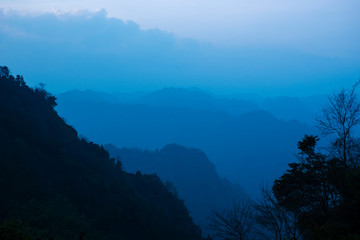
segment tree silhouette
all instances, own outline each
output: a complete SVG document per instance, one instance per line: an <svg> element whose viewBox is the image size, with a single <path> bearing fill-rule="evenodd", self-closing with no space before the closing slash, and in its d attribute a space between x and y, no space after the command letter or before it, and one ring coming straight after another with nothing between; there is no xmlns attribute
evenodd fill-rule
<svg viewBox="0 0 360 240"><path fill-rule="evenodd" d="M341 202L340 192L336 185L337 180L344 181L337 175L343 167L337 159L328 159L322 154L316 150L316 144L319 140L317 136L306 136L297 144L300 151L299 156L299 162L289 164L290 169L278 179L275 180L273 187L274 194L280 205L298 217L299 224L303 234L310 229L313 235L320 229L311 229L315 226L324 224L329 220L333 210L339 206Z"/></svg>
<svg viewBox="0 0 360 240"><path fill-rule="evenodd" d="M360 190L360 175L359 164L360 154L359 139L355 134L355 128L360 122L360 102L356 90L360 83L358 81L350 90L342 89L331 96L327 105L322 111L322 115L317 120L318 126L324 135L334 137L324 153L318 150L317 145L319 140L317 136L306 136L298 142L299 154L299 162L289 164L290 169L274 182L273 189L276 198L280 205L296 215L303 239L356 239L360 237Z"/></svg>
<svg viewBox="0 0 360 240"><path fill-rule="evenodd" d="M200 230L193 222L183 202L170 192L157 175L142 174L136 175L123 171L120 163L109 157L109 153L103 147L79 138L75 129L68 125L59 117L54 108L55 100L43 87L33 88L28 87L21 76L13 77L7 67L0 67L0 236L0 240L61 239L85 239L90 240L101 239L105 240L122 239L148 239L197 240L202 239Z"/></svg>
<svg viewBox="0 0 360 240"><path fill-rule="evenodd" d="M215 209L210 217L211 224L210 222L209 227L210 229L216 232L216 236L220 237L227 240L248 240L253 235L254 227L254 210L252 204L249 199L244 199L239 200L233 202L233 207L230 209L226 209L219 211Z"/></svg>
<svg viewBox="0 0 360 240"><path fill-rule="evenodd" d="M9 67L4 66L0 66L0 77L8 78L10 76L10 72L8 68Z"/></svg>
<svg viewBox="0 0 360 240"><path fill-rule="evenodd" d="M271 189L261 186L261 197L254 203L255 213L255 221L258 226L257 235L261 237L261 239L278 240L284 240L291 239L295 240L300 239L300 234L298 226L298 220L296 214L292 212L287 210L284 206L281 206L275 197Z"/></svg>
<svg viewBox="0 0 360 240"><path fill-rule="evenodd" d="M359 81L350 89L342 89L329 97L329 101L326 107L323 108L321 116L317 118L317 122L318 126L324 135L335 135L335 139L332 143L332 151L336 157L344 162L344 163L354 165L358 164L359 154L359 139L354 137L354 127L360 123L360 103L358 95L356 91L360 83Z"/></svg>

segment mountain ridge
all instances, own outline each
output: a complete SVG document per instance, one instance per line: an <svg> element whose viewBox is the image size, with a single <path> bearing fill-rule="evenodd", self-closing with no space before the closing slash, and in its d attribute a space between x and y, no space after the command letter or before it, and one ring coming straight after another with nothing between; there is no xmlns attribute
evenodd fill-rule
<svg viewBox="0 0 360 240"><path fill-rule="evenodd" d="M286 169L288 160L294 159L294 155L297 151L296 144L301 137L310 132L312 128L301 122L280 120L264 110L257 110L234 116L224 111L198 109L186 108L178 108L155 106L144 103L89 102L80 100L75 100L70 96L63 98L59 95L59 105L57 109L72 125L76 126L80 133L91 139L104 144L111 143L120 147L137 147L143 149L156 149L173 142L188 147L198 148L205 152L216 166L220 175L240 184L246 183L245 190L254 193L262 181L271 181ZM260 146L264 151L257 151ZM276 169L274 164L278 164Z"/></svg>
<svg viewBox="0 0 360 240"><path fill-rule="evenodd" d="M231 207L234 201L248 197L240 186L231 182L224 178L220 178L213 163L208 158L205 153L198 149L192 148L187 148L178 144L172 143L153 151L137 149L123 148L120 149L111 144L104 145L105 149L108 150L111 156L121 161L125 170L134 173L140 171L147 174L156 174L165 182L174 186L179 197L184 200L185 204L194 220L202 229L205 236L211 233L207 228L210 223L209 218L214 209L226 209Z"/></svg>
<svg viewBox="0 0 360 240"><path fill-rule="evenodd" d="M41 87L33 89L27 86L21 76L11 76L7 67L0 67L0 196L0 238L8 240L31 239L55 239L64 240L77 238L87 240L102 239L106 240L123 239L127 240L148 239L184 239L201 240L201 232L198 226L194 225L182 201L169 191L156 175L126 173L122 169L120 162L115 163L103 147L79 137L77 131L62 120L54 109L56 98Z"/></svg>

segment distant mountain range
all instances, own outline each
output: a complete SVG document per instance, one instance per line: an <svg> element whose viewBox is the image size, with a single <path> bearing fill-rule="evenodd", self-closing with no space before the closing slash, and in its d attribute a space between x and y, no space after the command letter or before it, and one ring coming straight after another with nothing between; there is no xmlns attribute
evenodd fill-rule
<svg viewBox="0 0 360 240"><path fill-rule="evenodd" d="M252 111L261 110L269 112L275 117L285 121L296 120L310 125L314 124L315 118L319 115L322 108L327 103L327 96L321 95L300 98L294 97L281 97L265 98L259 97L255 98L223 97L195 88L165 88L152 92L131 92L107 93L88 90L84 91L75 90L63 93L59 95L59 99L71 99L79 101L118 103L137 104L143 104L158 107L183 108L197 110L222 111L226 112L234 116Z"/></svg>
<svg viewBox="0 0 360 240"><path fill-rule="evenodd" d="M88 91L75 91L67 92L58 96L59 105L57 109L67 122L77 128L79 132L90 139L104 144L111 143L119 147L137 147L143 149L157 149L169 143L175 143L190 147L198 148L204 151L215 165L220 175L240 184L249 194L257 194L259 184L263 181L271 181L285 170L288 163L294 160L297 149L296 144L305 134L314 133L314 129L310 126L294 119L297 114L305 119L313 118L315 110L320 102L309 104L302 99L266 100L255 103L245 100L220 98L196 89L184 89L168 88L155 92L149 93L123 94L107 94ZM274 116L282 114L286 120L281 120ZM262 108L273 109L272 113L262 110ZM292 112L285 110L290 108Z"/></svg>

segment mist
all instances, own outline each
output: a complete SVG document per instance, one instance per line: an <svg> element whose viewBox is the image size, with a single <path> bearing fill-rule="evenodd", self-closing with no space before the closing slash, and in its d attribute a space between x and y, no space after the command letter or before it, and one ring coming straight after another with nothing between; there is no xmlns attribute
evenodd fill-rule
<svg viewBox="0 0 360 240"><path fill-rule="evenodd" d="M293 96L307 96L326 93L338 87L351 85L359 75L359 61L348 58L328 57L306 53L292 48L268 47L221 47L193 39L181 38L172 33L162 31L158 29L142 30L137 23L109 17L104 9L96 12L85 11L39 14L23 14L19 12L2 10L0 16L0 63L9 65L14 72L21 69L29 84L34 86L42 81L51 92L58 93L73 89L90 89L108 92L152 91L167 87L198 87L215 93L272 96L288 95Z"/></svg>
<svg viewBox="0 0 360 240"><path fill-rule="evenodd" d="M21 239L138 240L142 239L205 240L250 239L313 239L322 240L359 239L360 185L360 94L360 33L359 2L354 0L296 0L292 1L274 0L175 1L153 0L115 1L3 0L0 10L0 239L15 240Z"/></svg>

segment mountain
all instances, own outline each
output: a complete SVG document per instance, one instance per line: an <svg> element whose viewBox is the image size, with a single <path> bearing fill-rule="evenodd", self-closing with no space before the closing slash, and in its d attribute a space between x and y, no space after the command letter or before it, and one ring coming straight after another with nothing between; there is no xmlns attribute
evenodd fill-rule
<svg viewBox="0 0 360 240"><path fill-rule="evenodd" d="M280 97L251 97L244 98L240 95L229 96L225 97L216 95L197 88L164 88L157 91L149 92L118 92L108 93L89 90L82 91L74 90L59 94L59 99L71 99L77 101L101 102L135 104L142 104L154 107L183 108L195 110L218 111L222 111L234 116L255 111L265 111L270 113L277 118L286 121L290 121L295 120L310 125L314 125L315 119L320 115L320 111L327 102L327 96L323 95L319 95L307 97L290 97L286 96Z"/></svg>
<svg viewBox="0 0 360 240"><path fill-rule="evenodd" d="M75 91L71 94L61 95L59 97L57 109L67 121L78 129L81 134L95 141L103 144L110 143L120 147L148 149L157 149L169 143L176 143L188 147L198 148L205 152L209 158L215 165L220 175L240 184L249 194L256 194L260 184L264 181L271 181L285 171L288 162L293 160L297 151L296 144L306 133L313 132L309 126L294 120L286 121L276 118L268 112L261 110L242 111L242 109L238 110L239 114L234 115L224 110L193 107L201 103L191 104L191 101L181 106L172 106L171 102L175 102L171 98L167 101L165 97L157 97L164 102L162 106L158 104L154 104L155 100L149 103L144 102L118 102L89 100L78 98ZM204 99L204 95L198 98Z"/></svg>
<svg viewBox="0 0 360 240"><path fill-rule="evenodd" d="M157 107L188 108L198 110L223 111L235 116L255 111L265 111L270 113L277 118L286 121L294 120L305 123L312 126L316 117L321 114L319 112L326 103L328 98L324 95L320 95L307 97L290 97L286 96L280 97L262 97L258 96L256 99L252 98L248 100L243 99L242 96L232 97L221 97L201 90L196 88L164 88L160 90L141 95L133 93L132 101L124 101L126 98L118 99L125 94L111 94L113 98L117 97L119 102L140 104L144 104Z"/></svg>
<svg viewBox="0 0 360 240"><path fill-rule="evenodd" d="M220 178L213 163L212 164L204 153L198 149L188 148L175 144L168 144L159 150L151 151L145 150L124 148L118 149L113 145L109 144L104 146L109 152L111 156L121 161L125 170L134 173L138 171L148 174L156 173L162 180L168 184L173 184L180 198L185 200L185 204L194 220L195 223L202 227L203 233L208 234L207 227L209 223L208 219L214 209L224 209L231 208L234 201L246 197L243 190L239 185L230 183L227 179Z"/></svg>
<svg viewBox="0 0 360 240"><path fill-rule="evenodd" d="M184 205L156 175L134 174L123 171L120 163L111 158L102 146L79 138L75 129L66 124L54 109L57 99L42 88L33 89L28 87L21 76L11 76L7 67L0 67L0 234L1 240L37 239L102 239L106 240L121 239L129 240L144 239L185 239L194 240L201 239L200 230L192 221Z"/></svg>
<svg viewBox="0 0 360 240"><path fill-rule="evenodd" d="M237 115L259 109L257 105L249 101L241 99L230 99L217 97L210 93L205 92L199 89L193 88L163 88L163 89L149 93L139 98L132 103L141 104L145 104L156 107L181 108L189 108L195 110L223 111L236 116Z"/></svg>
<svg viewBox="0 0 360 240"><path fill-rule="evenodd" d="M320 116L320 112L327 102L327 97L324 95L317 95L319 96L303 97L304 98L288 97L265 98L256 102L259 108L268 112L269 112L278 118L286 121L295 120L305 123L309 125L314 125L316 117Z"/></svg>

